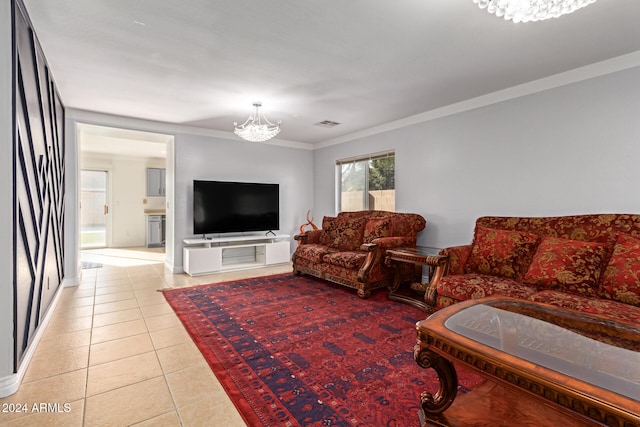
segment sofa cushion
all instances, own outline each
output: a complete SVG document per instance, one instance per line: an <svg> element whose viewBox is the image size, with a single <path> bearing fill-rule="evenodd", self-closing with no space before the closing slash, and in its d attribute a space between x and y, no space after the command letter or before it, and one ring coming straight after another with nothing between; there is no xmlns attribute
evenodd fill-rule
<svg viewBox="0 0 640 427"><path fill-rule="evenodd" d="M481 298L487 296L494 295L500 295L518 298L525 299L537 291L535 288L527 286L515 280L502 277L472 273L458 275L449 275L442 278L437 285L437 295L449 297L459 301Z"/></svg>
<svg viewBox="0 0 640 427"><path fill-rule="evenodd" d="M587 241L608 242L614 241L618 233L623 233L640 237L640 215L620 214L591 214L587 215L574 215L554 217L479 217L475 224L491 228L517 230L531 232L540 236L551 237L557 237L575 240Z"/></svg>
<svg viewBox="0 0 640 427"><path fill-rule="evenodd" d="M363 234L363 243L371 243L375 239L384 237L388 237L392 236L391 223L391 217L375 217L373 218L369 218L366 223Z"/></svg>
<svg viewBox="0 0 640 427"><path fill-rule="evenodd" d="M322 262L324 256L328 254L333 252L337 252L337 250L321 244L307 244L298 246L295 253L296 256L314 262L318 263Z"/></svg>
<svg viewBox="0 0 640 427"><path fill-rule="evenodd" d="M582 241L551 237L543 238L523 279L524 283L535 286L541 289L554 289L564 291L573 294L588 297L595 297L598 293L598 284L604 265L604 261L607 254L607 245L603 243Z"/></svg>
<svg viewBox="0 0 640 427"><path fill-rule="evenodd" d="M513 278L521 277L529 264L538 244L539 237L535 234L526 232L494 229L478 226L475 231L475 235L470 255L465 265L465 273L476 273Z"/></svg>
<svg viewBox="0 0 640 427"><path fill-rule="evenodd" d="M617 239L610 259L603 274L602 285L603 295L607 298L636 306L640 306L640 240L625 234L620 234Z"/></svg>
<svg viewBox="0 0 640 427"><path fill-rule="evenodd" d="M329 217L325 216L323 219L323 233L320 242L332 248L344 251L356 250L361 246L364 232L364 229L367 218L363 217L350 218L345 216L339 217Z"/></svg>
<svg viewBox="0 0 640 427"><path fill-rule="evenodd" d="M546 290L535 293L528 298L529 300L553 305L582 312L603 315L616 319L640 323L640 308L619 302L607 299L601 299L576 295L572 295L561 291L553 290Z"/></svg>
<svg viewBox="0 0 640 427"><path fill-rule="evenodd" d="M340 252L335 252L324 255L323 262L336 266L343 267L349 269L360 269L365 261L367 254L361 251L342 251Z"/></svg>
<svg viewBox="0 0 640 427"><path fill-rule="evenodd" d="M393 236L404 236L413 237L417 236L417 233L423 230L427 224L425 220L422 216L415 214L397 213L391 216L391 227Z"/></svg>

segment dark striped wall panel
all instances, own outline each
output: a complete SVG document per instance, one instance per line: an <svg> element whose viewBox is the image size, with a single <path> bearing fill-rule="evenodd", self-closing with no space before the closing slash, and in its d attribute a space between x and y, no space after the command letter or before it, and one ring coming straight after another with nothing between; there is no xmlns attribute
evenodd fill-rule
<svg viewBox="0 0 640 427"><path fill-rule="evenodd" d="M14 254L15 324L15 368L17 369L26 350L64 277L64 257L63 232L64 216L64 111L47 64L21 1L16 1L14 17L14 79L15 95L14 99L15 123L14 158L14 233L15 249Z"/></svg>

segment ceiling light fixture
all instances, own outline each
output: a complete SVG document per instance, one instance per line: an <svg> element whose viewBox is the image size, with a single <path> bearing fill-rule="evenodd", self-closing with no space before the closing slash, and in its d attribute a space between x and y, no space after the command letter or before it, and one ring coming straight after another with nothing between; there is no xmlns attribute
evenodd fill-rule
<svg viewBox="0 0 640 427"><path fill-rule="evenodd" d="M571 13L579 9L595 2L597 0L472 0L482 9L487 9L488 12L504 18L506 20L513 20L514 23L544 20L551 18L555 18L565 14Z"/></svg>
<svg viewBox="0 0 640 427"><path fill-rule="evenodd" d="M234 133L243 139L254 142L261 142L266 141L276 136L280 131L280 126L281 121L278 121L277 124L271 123L265 116L260 113L261 102L252 103L255 108L255 114L249 116L249 118L239 126L237 122L234 122L235 129Z"/></svg>

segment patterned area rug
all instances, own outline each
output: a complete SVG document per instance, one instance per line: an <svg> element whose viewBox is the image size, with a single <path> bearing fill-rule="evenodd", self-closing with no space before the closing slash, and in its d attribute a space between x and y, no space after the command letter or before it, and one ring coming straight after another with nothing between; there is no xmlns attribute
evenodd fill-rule
<svg viewBox="0 0 640 427"><path fill-rule="evenodd" d="M438 391L438 382L434 371L420 368L413 359L413 347L416 341L415 322L424 318L424 313L414 307L386 300L386 292L379 292L364 301L351 290L309 277L284 274L188 288L166 290L164 294L249 426L344 426L401 427L418 426L419 394L423 390ZM460 394L481 383L482 379L475 374L459 369Z"/></svg>

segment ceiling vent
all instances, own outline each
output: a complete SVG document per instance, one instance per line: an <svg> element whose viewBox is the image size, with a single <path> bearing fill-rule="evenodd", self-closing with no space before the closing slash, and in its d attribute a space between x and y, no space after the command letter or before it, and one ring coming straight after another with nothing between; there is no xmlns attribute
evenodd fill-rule
<svg viewBox="0 0 640 427"><path fill-rule="evenodd" d="M330 128L334 127L340 124L340 123L334 121L326 120L325 120L314 124L317 126L323 127Z"/></svg>

